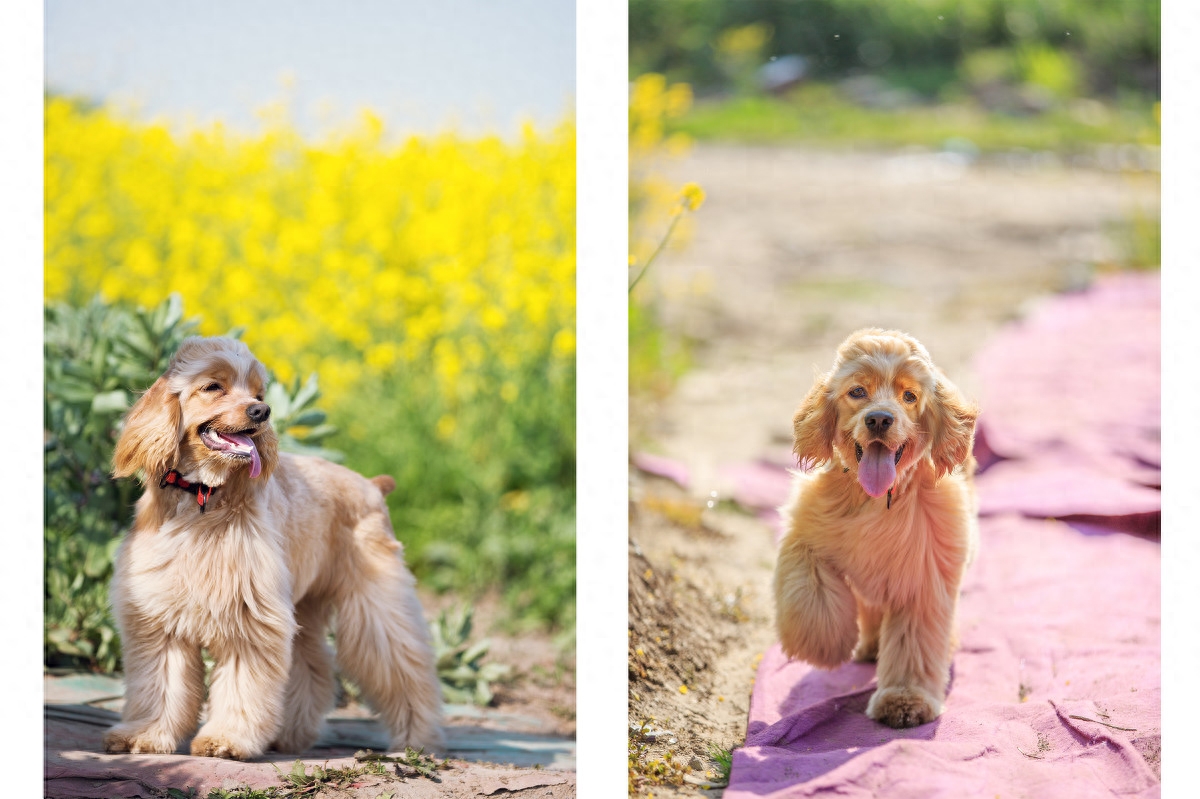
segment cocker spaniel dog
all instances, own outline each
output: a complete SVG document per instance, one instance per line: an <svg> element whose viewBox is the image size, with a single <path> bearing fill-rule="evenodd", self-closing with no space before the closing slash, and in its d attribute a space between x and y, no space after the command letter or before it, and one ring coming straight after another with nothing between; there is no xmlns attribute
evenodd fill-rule
<svg viewBox="0 0 1200 799"><path fill-rule="evenodd" d="M867 716L897 729L929 722L941 714L955 641L955 616L960 582L977 544L977 525L972 448L977 411L933 364L927 351L915 338L897 331L866 329L854 333L839 346L832 369L819 378L794 416L794 451L804 472L796 474L791 497L781 509L786 526L775 573L777 628L785 655L829 670L848 660L878 661L877 688L867 705Z"/></svg>
<svg viewBox="0 0 1200 799"><path fill-rule="evenodd" d="M266 371L242 342L224 338L192 338L184 341L168 368L128 413L114 456L114 476L141 474L146 490L137 504L135 523L117 553L110 594L123 645L126 685L123 719L103 736L106 752L170 753L195 730L205 692L202 646L214 658L207 720L191 741L192 755L245 759L259 756L268 748L300 752L314 744L335 695L334 659L325 641L332 614L336 611L337 666L358 683L390 730L393 748L440 746L440 690L420 604L392 529L384 497L396 485L388 475L369 479L320 458L280 453L263 396Z"/></svg>

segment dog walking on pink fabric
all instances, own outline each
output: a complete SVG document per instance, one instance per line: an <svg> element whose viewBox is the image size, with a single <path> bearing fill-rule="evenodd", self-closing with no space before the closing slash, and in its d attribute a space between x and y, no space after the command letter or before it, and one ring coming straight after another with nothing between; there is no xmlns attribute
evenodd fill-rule
<svg viewBox="0 0 1200 799"><path fill-rule="evenodd" d="M942 713L952 655L956 645L955 616L961 578L974 556L978 537L972 449L977 411L933 364L927 351L915 338L897 331L865 329L854 333L839 346L832 369L819 378L794 416L794 450L803 471L796 474L790 498L781 509L785 526L775 577L778 634L785 655L829 670L848 660L877 661L877 689L867 705L867 716L897 729L928 723Z"/></svg>
<svg viewBox="0 0 1200 799"><path fill-rule="evenodd" d="M337 664L358 683L391 731L393 749L440 746L440 690L421 606L392 529L384 496L396 486L389 476L368 479L323 459L280 453L263 395L267 373L242 342L223 338L185 340L166 371L130 410L114 454L114 474L119 477L141 473L145 486L133 527L118 551L110 594L123 645L126 685L123 720L103 736L107 752L170 753L195 730L205 691L201 646L214 658L207 721L191 742L191 754L241 759L260 756L267 748L297 753L311 747L334 700L334 660L325 640L331 616L336 610Z"/></svg>

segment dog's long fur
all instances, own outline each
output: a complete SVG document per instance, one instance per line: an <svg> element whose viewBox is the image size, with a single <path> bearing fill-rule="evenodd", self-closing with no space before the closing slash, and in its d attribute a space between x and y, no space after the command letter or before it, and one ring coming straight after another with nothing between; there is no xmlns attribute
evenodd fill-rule
<svg viewBox="0 0 1200 799"><path fill-rule="evenodd" d="M828 670L848 660L878 661L877 688L867 705L867 716L897 729L927 723L941 714L955 641L955 615L961 577L974 555L977 537L972 448L977 411L933 364L926 349L912 337L897 331L866 329L854 333L839 347L832 370L820 376L794 416L794 451L807 473L796 473L791 497L781 510L786 525L775 574L778 631L784 653ZM871 448L892 461L903 446L890 487L861 474L858 447ZM892 417L889 426L881 430L883 415Z"/></svg>
<svg viewBox="0 0 1200 799"><path fill-rule="evenodd" d="M268 747L296 753L313 745L334 699L334 659L324 639L336 611L337 666L359 684L391 731L393 748L440 746L440 690L415 585L392 529L384 497L395 485L387 475L370 480L326 460L280 453L262 399L267 372L240 340L193 338L184 342L167 370L130 410L114 456L114 476L142 474L146 491L138 503L135 524L117 553L111 597L123 644L126 684L123 720L103 736L107 752L170 753L195 730L205 691L201 646L214 658L207 721L191 741L191 754L242 759L261 755ZM209 448L200 433L210 430L248 438L257 450L261 473L252 479L251 457ZM189 481L216 487L202 512L195 495L159 481L172 468Z"/></svg>

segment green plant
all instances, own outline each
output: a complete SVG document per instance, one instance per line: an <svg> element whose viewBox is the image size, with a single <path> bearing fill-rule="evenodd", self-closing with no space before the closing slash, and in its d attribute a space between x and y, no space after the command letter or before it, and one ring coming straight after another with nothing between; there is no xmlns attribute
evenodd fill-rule
<svg viewBox="0 0 1200 799"><path fill-rule="evenodd" d="M357 762L365 763L369 765L374 764L380 768L382 763L391 763L397 775L402 777L420 776L435 782L441 782L436 771L448 769L449 765L446 760L440 760L430 755L424 754L423 750L406 747L404 754L400 756L391 756L375 753L370 750L356 752L354 757Z"/></svg>
<svg viewBox="0 0 1200 799"><path fill-rule="evenodd" d="M311 773L302 761L295 760L289 772L285 773L276 766L282 785L256 789L245 786L231 789L215 788L208 793L206 799L292 799L327 795L325 789L331 789L339 794L343 791L351 788L356 781L367 775L383 777L390 775L383 762L393 762L407 767L403 773L400 765L396 766L396 773L399 777L421 775L438 782L432 770L445 766L432 758L422 756L420 752L408 749L404 758L390 758L362 752L356 753L355 758L359 765L342 768L315 765L311 766ZM409 759L415 760L421 768L407 765Z"/></svg>
<svg viewBox="0 0 1200 799"><path fill-rule="evenodd" d="M469 641L474 613L468 608L461 608L454 612L444 611L429 625L443 697L446 701L487 705L493 698L491 684L508 676L511 670L509 664L481 663L490 648L490 642L486 639L473 643Z"/></svg>
<svg viewBox="0 0 1200 799"><path fill-rule="evenodd" d="M709 749L709 755L718 769L718 778L713 781L727 784L730 776L732 763L732 750L712 744Z"/></svg>
<svg viewBox="0 0 1200 799"><path fill-rule="evenodd" d="M57 303L45 308L44 501L44 658L47 666L86 667L109 672L119 667L120 647L108 608L107 592L116 546L132 519L133 504L140 491L134 480L113 480L110 475L112 454L123 415L164 370L181 342L195 331L199 321L184 318L181 300L174 295L151 310L107 303L98 298L79 308ZM339 453L319 448L322 440L334 431L312 405L319 397L315 376L302 386L297 382L290 390L273 381L266 391L282 411L272 418L284 449L319 452L333 458Z"/></svg>

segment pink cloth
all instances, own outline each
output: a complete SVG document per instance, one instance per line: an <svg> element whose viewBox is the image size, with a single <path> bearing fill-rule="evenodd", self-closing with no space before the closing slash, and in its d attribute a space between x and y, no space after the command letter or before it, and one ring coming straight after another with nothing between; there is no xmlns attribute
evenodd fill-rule
<svg viewBox="0 0 1200 799"><path fill-rule="evenodd" d="M689 471L685 465L678 461L665 457L642 452L634 452L631 458L634 467L645 473L669 479L685 489L690 485L690 476Z"/></svg>
<svg viewBox="0 0 1200 799"><path fill-rule="evenodd" d="M1025 319L1006 328L978 353L974 363L982 388L977 454L984 468L979 477L982 514L1018 511L1034 517L1121 516L1159 512L1160 458L1160 281L1157 274L1118 274L1101 279L1087 291L1050 298Z"/></svg>
<svg viewBox="0 0 1200 799"><path fill-rule="evenodd" d="M746 746L736 751L727 799L809 796L828 793L851 797L1073 796L1159 796L1156 768L1160 740L1159 547L1155 542L1120 534L1088 536L1064 524L1005 516L982 520L982 552L965 580L959 612L961 642L943 715L932 723L908 730L893 730L868 719L863 712L874 686L875 665L849 663L830 673L785 658L775 644L761 662L751 702ZM1115 730L1095 722L1136 730Z"/></svg>

